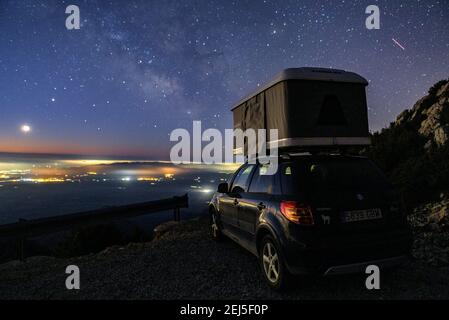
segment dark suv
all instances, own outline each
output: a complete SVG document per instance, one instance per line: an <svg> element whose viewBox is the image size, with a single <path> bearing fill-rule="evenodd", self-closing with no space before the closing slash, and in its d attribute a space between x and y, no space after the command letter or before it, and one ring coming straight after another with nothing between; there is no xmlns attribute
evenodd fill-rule
<svg viewBox="0 0 449 320"><path fill-rule="evenodd" d="M396 266L407 257L411 244L411 234L406 223L404 210L401 201L381 171L369 159L362 157L339 155L298 155L280 158L277 175L265 175L266 165L245 164L225 183L220 184L210 203L210 211L213 237L218 240L224 234L240 244L258 257L265 277L269 285L277 290L287 285L291 275L310 274L330 275L365 271L366 266L373 264L382 267Z"/></svg>

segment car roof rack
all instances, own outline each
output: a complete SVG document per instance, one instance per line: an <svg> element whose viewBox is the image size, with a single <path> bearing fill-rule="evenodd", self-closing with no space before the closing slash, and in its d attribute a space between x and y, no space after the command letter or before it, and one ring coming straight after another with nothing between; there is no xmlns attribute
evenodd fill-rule
<svg viewBox="0 0 449 320"><path fill-rule="evenodd" d="M289 160L294 157L307 156L360 156L360 151L363 150L360 146L293 146L289 147L283 147L278 150L278 156L280 159ZM270 149L267 149L264 157L270 157L269 153ZM260 157L258 154L255 160L258 164ZM248 160L248 155L244 155L245 162L249 161Z"/></svg>
<svg viewBox="0 0 449 320"><path fill-rule="evenodd" d="M349 148L348 147L342 146L293 146L291 147L287 147L279 148L279 154L310 154L312 155L317 154L321 154L342 153L344 149L345 150Z"/></svg>

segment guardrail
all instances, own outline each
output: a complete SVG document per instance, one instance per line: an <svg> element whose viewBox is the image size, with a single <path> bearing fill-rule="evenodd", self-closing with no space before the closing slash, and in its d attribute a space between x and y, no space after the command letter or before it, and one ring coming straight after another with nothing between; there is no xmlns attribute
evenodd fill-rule
<svg viewBox="0 0 449 320"><path fill-rule="evenodd" d="M183 196L175 197L159 200L121 206L107 207L100 209L83 212L31 220L20 219L19 222L10 224L0 225L0 238L17 238L19 242L19 258L23 259L24 255L23 248L26 237L34 237L66 230L81 226L103 223L111 221L140 216L163 211L173 210L173 219L180 222L180 208L188 208L188 194Z"/></svg>

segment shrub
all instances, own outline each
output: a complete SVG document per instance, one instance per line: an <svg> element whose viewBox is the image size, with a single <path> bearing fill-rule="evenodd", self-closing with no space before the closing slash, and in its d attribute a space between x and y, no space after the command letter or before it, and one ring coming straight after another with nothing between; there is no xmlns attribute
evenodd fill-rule
<svg viewBox="0 0 449 320"><path fill-rule="evenodd" d="M136 226L133 233L128 236L121 231L113 224L106 224L79 228L73 231L68 235L65 238L57 247L54 254L60 257L69 257L85 255L87 254L100 252L106 248L115 245L124 245L131 242L139 242L150 241L151 237L146 233Z"/></svg>
<svg viewBox="0 0 449 320"><path fill-rule="evenodd" d="M436 95L436 94L440 88L444 85L449 82L449 80L440 80L429 89L428 93L431 95Z"/></svg>

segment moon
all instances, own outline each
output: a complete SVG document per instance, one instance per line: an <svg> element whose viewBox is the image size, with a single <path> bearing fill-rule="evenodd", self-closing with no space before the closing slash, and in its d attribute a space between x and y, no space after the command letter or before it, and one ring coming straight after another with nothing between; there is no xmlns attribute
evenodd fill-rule
<svg viewBox="0 0 449 320"><path fill-rule="evenodd" d="M21 130L23 133L27 133L31 132L31 126L26 124L25 124L21 126Z"/></svg>

